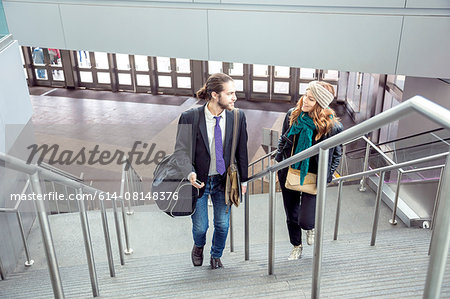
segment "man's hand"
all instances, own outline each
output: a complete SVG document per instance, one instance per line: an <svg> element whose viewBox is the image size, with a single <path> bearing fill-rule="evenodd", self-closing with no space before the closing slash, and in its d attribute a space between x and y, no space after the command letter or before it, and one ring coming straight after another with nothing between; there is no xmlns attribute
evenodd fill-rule
<svg viewBox="0 0 450 299"><path fill-rule="evenodd" d="M192 172L189 176L189 180L191 184L195 187L199 189L203 188L205 185L205 183L204 182L200 182L201 184L197 183L200 181L197 181L197 176L195 172Z"/></svg>
<svg viewBox="0 0 450 299"><path fill-rule="evenodd" d="M247 190L247 185L241 184L241 192L243 196L246 192Z"/></svg>

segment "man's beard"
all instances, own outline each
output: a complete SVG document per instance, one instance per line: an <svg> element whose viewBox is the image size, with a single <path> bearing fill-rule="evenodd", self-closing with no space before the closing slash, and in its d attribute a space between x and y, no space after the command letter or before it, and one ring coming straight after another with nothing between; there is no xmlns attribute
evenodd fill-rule
<svg viewBox="0 0 450 299"><path fill-rule="evenodd" d="M229 107L229 105L226 105L221 102L222 97L220 96L222 95L219 95L218 104L220 108L226 110L224 109L231 110Z"/></svg>

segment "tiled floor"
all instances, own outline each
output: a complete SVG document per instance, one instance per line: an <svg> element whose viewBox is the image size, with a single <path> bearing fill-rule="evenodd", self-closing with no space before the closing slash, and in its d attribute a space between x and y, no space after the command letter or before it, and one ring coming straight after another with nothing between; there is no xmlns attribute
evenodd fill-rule
<svg viewBox="0 0 450 299"><path fill-rule="evenodd" d="M87 90L75 91L37 87L31 87L30 91L33 108L33 115L32 120L36 137L38 144L58 145L60 151L67 150L72 150L75 156L84 146L86 154L98 145L100 151L104 150L128 152L136 142L141 142L139 149L147 153L142 147L144 143L156 145L153 155L160 150L170 154L173 150L177 123L179 115L184 111L199 104L195 98L165 96L170 103L161 104L165 97L144 94L100 92ZM249 138L248 146L250 160L261 153L262 128L280 129L280 119L284 118L285 112L280 112L280 105L284 105L286 111L290 108L291 104L281 104L250 102L241 103L247 118L247 127ZM95 186L107 191L117 191L121 168L117 163L110 163L106 165L97 165L61 165L60 168L76 175L84 172L86 180L93 180ZM148 165L135 165L138 171L145 179L151 179L155 163ZM260 110L263 104L265 109L275 106L277 111ZM80 98L87 95L91 98Z"/></svg>

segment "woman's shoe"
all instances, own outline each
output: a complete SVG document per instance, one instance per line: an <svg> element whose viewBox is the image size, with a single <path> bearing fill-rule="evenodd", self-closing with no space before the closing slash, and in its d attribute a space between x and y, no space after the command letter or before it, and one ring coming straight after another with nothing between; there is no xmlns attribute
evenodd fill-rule
<svg viewBox="0 0 450 299"><path fill-rule="evenodd" d="M294 246L290 255L288 258L288 260L297 260L301 257L302 251L302 245L297 245L299 246Z"/></svg>
<svg viewBox="0 0 450 299"><path fill-rule="evenodd" d="M307 244L309 245L313 245L314 243L315 234L315 230L313 229L309 230L306 230Z"/></svg>

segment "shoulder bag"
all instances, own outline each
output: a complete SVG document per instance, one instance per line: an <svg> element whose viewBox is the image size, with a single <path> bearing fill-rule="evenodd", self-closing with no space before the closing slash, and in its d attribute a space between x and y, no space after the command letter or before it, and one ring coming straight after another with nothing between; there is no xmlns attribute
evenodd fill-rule
<svg viewBox="0 0 450 299"><path fill-rule="evenodd" d="M295 169L289 166L285 186L286 188L291 190L303 192L315 195L317 194L317 187L316 183L317 179L317 175L312 173L308 172L304 180L303 185L300 184L300 170ZM291 157L294 153L295 141L295 136L294 141L292 146Z"/></svg>

